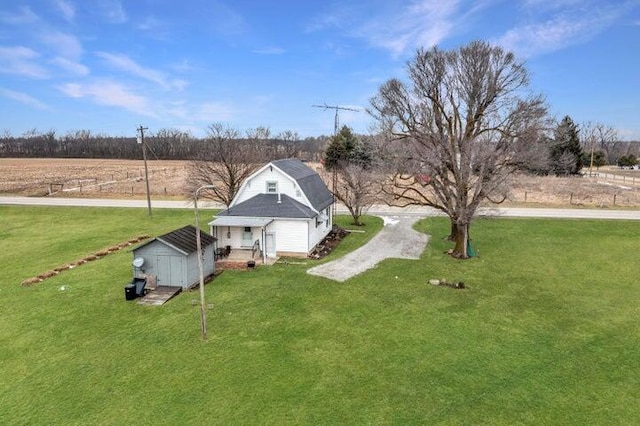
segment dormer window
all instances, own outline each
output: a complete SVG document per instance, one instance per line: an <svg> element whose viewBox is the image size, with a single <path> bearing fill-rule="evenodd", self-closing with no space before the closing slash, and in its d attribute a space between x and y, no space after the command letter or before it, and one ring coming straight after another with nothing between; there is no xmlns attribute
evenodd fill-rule
<svg viewBox="0 0 640 426"><path fill-rule="evenodd" d="M266 182L266 192L269 194L274 194L278 193L278 186L276 181L270 181Z"/></svg>

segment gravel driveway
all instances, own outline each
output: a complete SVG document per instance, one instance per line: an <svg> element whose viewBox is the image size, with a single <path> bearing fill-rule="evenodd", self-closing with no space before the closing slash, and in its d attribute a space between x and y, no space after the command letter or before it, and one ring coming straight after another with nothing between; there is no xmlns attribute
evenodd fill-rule
<svg viewBox="0 0 640 426"><path fill-rule="evenodd" d="M309 274L321 276L334 280L342 282L350 278L376 266L378 262L388 258L419 259L426 246L429 237L412 229L412 225L420 219L419 217L396 216L381 216L384 221L384 228L365 245L341 258L312 268L307 271Z"/></svg>

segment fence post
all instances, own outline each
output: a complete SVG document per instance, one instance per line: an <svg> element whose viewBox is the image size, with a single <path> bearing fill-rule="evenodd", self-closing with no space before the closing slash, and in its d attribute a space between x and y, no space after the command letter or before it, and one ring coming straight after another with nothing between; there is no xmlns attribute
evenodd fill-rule
<svg viewBox="0 0 640 426"><path fill-rule="evenodd" d="M528 195L527 191L525 191L524 200L525 204L527 201L527 195Z"/></svg>
<svg viewBox="0 0 640 426"><path fill-rule="evenodd" d="M570 205L574 204L573 203L573 193L570 193Z"/></svg>
<svg viewBox="0 0 640 426"><path fill-rule="evenodd" d="M617 205L616 204L616 200L617 194L614 194L613 199L613 206Z"/></svg>

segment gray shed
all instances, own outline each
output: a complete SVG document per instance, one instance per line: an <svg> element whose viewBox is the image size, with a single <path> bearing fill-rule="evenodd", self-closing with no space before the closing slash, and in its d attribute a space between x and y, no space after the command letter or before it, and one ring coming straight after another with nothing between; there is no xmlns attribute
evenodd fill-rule
<svg viewBox="0 0 640 426"><path fill-rule="evenodd" d="M159 286L173 286L187 288L199 284L199 272L197 250L196 228L191 225L187 226L152 239L133 249L135 278L146 277L152 280ZM214 273L214 243L217 239L205 232L201 232L201 243L203 254L203 269L205 278Z"/></svg>

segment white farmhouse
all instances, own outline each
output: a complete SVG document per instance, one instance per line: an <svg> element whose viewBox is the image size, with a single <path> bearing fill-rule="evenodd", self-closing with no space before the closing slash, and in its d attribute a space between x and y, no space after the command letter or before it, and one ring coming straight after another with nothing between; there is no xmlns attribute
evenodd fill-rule
<svg viewBox="0 0 640 426"><path fill-rule="evenodd" d="M211 234L218 238L218 247L234 250L249 250L260 251L264 263L267 257L288 256L307 256L313 249L332 229L331 209L334 201L333 196L317 173L297 159L284 159L269 162L245 180L228 209L220 212L210 224Z"/></svg>

